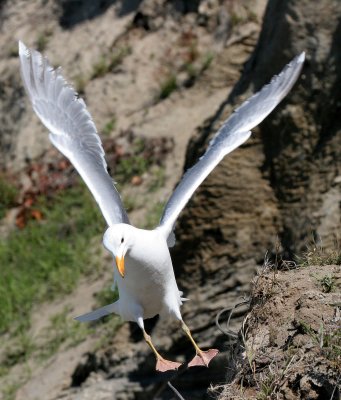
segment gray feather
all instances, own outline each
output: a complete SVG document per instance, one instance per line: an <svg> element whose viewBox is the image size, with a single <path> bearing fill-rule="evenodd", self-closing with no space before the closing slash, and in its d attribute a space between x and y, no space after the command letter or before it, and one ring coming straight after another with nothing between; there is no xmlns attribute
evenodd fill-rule
<svg viewBox="0 0 341 400"><path fill-rule="evenodd" d="M302 68L305 57L304 52L292 60L283 70L280 74L274 77L269 84L264 86L261 90L246 101L224 122L222 126L212 139L205 153L195 165L186 172L167 203L160 221L159 229L163 230L167 236L171 234L175 223L178 216L196 189L221 160L226 155L238 147L250 137L252 129L258 125L273 110L292 88L298 77Z"/></svg>
<svg viewBox="0 0 341 400"><path fill-rule="evenodd" d="M97 309L93 311L74 318L76 320L82 322L86 322L96 320L104 316L108 315L112 313L118 313L118 301L114 303L112 303L101 308Z"/></svg>
<svg viewBox="0 0 341 400"><path fill-rule="evenodd" d="M89 188L98 204L108 225L120 223L130 223L119 195L107 170L107 166L104 156L104 151L94 123L87 109L83 100L79 99L73 88L64 80L59 69L55 70L50 66L48 60L38 52L27 48L23 43L19 41L19 52L22 78L31 101L33 108L37 115L50 132L50 140L71 162L77 170Z"/></svg>

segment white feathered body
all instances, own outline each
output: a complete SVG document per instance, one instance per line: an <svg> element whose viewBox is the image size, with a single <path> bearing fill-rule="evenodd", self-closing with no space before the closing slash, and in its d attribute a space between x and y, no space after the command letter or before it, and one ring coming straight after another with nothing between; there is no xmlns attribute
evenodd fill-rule
<svg viewBox="0 0 341 400"><path fill-rule="evenodd" d="M127 252L125 256L125 274L123 279L114 264L114 277L119 293L119 300L117 304L117 312L124 320L131 321L136 321L136 316L142 312L143 319L151 318L159 314L163 317L174 317L181 320L180 307L182 304L181 295L176 282L174 272L170 255L166 240L157 228L150 231L136 228L131 226L127 227L133 234L134 240L134 244ZM114 225L111 229L115 229Z"/></svg>

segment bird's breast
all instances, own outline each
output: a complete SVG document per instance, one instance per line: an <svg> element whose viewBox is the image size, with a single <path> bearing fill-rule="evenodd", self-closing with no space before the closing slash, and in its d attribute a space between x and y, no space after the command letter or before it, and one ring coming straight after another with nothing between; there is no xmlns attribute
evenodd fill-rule
<svg viewBox="0 0 341 400"><path fill-rule="evenodd" d="M171 289L177 288L170 256L158 259L153 261L151 258L137 260L126 254L125 261L125 275L123 279L116 270L115 277L120 295L127 302L135 303L139 305L143 308L144 318L150 318L160 313L164 305L165 299Z"/></svg>

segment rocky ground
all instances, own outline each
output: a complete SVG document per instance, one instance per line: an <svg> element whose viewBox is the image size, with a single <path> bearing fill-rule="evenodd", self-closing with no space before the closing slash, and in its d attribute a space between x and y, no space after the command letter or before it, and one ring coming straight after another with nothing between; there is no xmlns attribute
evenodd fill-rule
<svg viewBox="0 0 341 400"><path fill-rule="evenodd" d="M10 329L0 335L0 395L4 400L105 399L178 399L167 383L170 379L186 400L210 398L320 398L338 396L339 347L340 266L302 268L279 272L267 268L256 278L251 297L251 312L246 318L231 360L231 348L235 340L221 332L215 324L216 313L248 298L251 282L268 249L273 251L281 222L281 208L269 180L262 138L257 133L246 146L230 158L228 168L218 170L213 186L207 186L196 196L177 230L178 243L173 252L174 264L180 287L191 300L183 308L184 317L202 347L218 347L221 352L209 369L181 369L177 375L159 375L154 372L154 359L134 324L122 324L115 317L81 329L71 318L98 306L100 301L111 301L111 261L100 245L102 227L96 227L89 241L92 248L87 259L91 270L86 269L71 289L49 301L34 302L24 334ZM17 39L45 53L54 66L62 65L65 76L84 99L102 137L109 167L117 181L132 222L145 227L155 226L164 204L183 172L197 157L206 140L202 133L211 130L221 121L229 96L257 42L266 0L220 1L92 1L33 0L0 2L0 124L1 177L16 186L16 195L8 195L0 229L4 243L12 234L30 229L31 224L46 225L48 212L40 205L42 197L52 204L70 190L79 189L79 180L68 163L51 147L45 130L32 111L20 81L17 53ZM190 359L193 352L175 324L159 324L154 320L147 324L161 353L182 362ZM332 219L328 210L335 210L339 197L336 165L332 194L324 201L323 228L329 233L338 226L337 218ZM57 231L66 237L85 233L73 225L65 216ZM249 303L233 312L229 329L238 332ZM258 75L262 86L283 64ZM81 197L71 214L71 220L83 201ZM340 263L334 256L321 264ZM212 219L220 221L214 231L211 226ZM316 301L324 311L316 313ZM279 319L285 321L280 327L275 324ZM313 375L307 366L314 364Z"/></svg>
<svg viewBox="0 0 341 400"><path fill-rule="evenodd" d="M251 311L245 319L229 363L228 380L229 384L218 389L220 400L237 399L338 399L340 395L339 381L340 377L340 343L341 338L340 293L341 272L340 265L298 267L288 264L288 270L277 271L272 265L266 264L253 281L251 296Z"/></svg>

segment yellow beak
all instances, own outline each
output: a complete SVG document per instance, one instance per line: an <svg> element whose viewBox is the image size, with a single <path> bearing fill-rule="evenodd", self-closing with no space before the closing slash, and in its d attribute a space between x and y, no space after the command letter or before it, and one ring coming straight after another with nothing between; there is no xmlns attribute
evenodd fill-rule
<svg viewBox="0 0 341 400"><path fill-rule="evenodd" d="M116 262L118 270L122 278L124 278L124 274L125 270L124 265L124 257L118 257L117 255L116 260Z"/></svg>

